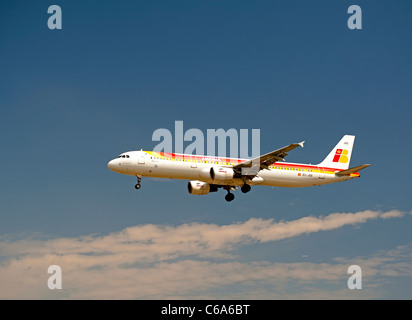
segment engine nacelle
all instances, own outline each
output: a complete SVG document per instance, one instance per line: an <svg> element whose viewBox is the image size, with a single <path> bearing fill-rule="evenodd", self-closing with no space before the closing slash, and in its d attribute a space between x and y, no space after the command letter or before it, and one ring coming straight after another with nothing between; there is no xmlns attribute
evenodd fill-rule
<svg viewBox="0 0 412 320"><path fill-rule="evenodd" d="M190 194L201 195L207 194L210 192L215 192L217 191L217 187L215 185L211 185L207 183L200 181L199 181L195 180L197 181L189 181L188 184L188 191Z"/></svg>
<svg viewBox="0 0 412 320"><path fill-rule="evenodd" d="M212 180L222 181L231 180L233 179L235 174L233 169L232 168L220 167L212 167L210 170L210 176Z"/></svg>
<svg viewBox="0 0 412 320"><path fill-rule="evenodd" d="M199 178L203 180L203 179L205 180L209 180L211 179L211 175L210 171L211 172L210 168L204 168L200 170L199 174Z"/></svg>

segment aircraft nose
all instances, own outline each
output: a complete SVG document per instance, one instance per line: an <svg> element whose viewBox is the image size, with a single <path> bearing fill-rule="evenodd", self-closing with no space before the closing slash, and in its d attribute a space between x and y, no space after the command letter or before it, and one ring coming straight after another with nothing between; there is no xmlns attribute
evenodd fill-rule
<svg viewBox="0 0 412 320"><path fill-rule="evenodd" d="M115 160L112 160L108 162L107 166L110 170L114 171L115 164Z"/></svg>

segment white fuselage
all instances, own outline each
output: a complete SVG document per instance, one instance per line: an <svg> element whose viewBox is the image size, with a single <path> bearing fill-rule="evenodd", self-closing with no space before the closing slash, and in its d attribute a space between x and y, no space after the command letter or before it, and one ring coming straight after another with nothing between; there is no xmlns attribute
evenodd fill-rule
<svg viewBox="0 0 412 320"><path fill-rule="evenodd" d="M212 179L210 175L210 169L213 167L217 169L230 167L234 164L238 164L248 159L238 159L207 156L198 156L182 154L176 154L158 153L150 151L131 151L122 154L108 163L109 169L119 173L141 177L150 177L176 179L191 180L199 180L210 184L219 185L242 186L245 182L244 178L236 178L228 180L220 180ZM321 185L348 180L359 176L359 173L352 173L348 175L340 176L335 175L335 172L341 171L341 169L321 167L314 165L306 164L290 163L281 161L273 163L268 169L261 170L253 179L246 181L250 185L260 185L282 187L304 187Z"/></svg>

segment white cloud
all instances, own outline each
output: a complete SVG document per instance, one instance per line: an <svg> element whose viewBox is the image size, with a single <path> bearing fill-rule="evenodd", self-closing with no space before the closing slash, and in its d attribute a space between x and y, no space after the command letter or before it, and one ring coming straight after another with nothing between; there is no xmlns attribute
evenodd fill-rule
<svg viewBox="0 0 412 320"><path fill-rule="evenodd" d="M242 285L242 298L256 298L262 295L280 298L281 294L272 289L287 282L305 284L322 282L336 284L346 278L346 269L350 262L337 259L333 262L320 264L307 262L291 263L271 263L266 261L240 262L234 261L233 252L237 247L280 240L310 233L335 229L348 225L358 225L373 219L384 219L401 217L405 214L396 210L385 212L367 210L355 213L333 213L324 217L306 217L292 221L284 221L276 222L272 219L252 218L244 222L220 226L215 224L193 223L176 226L144 225L130 227L105 235L39 240L23 239L15 241L5 240L0 243L0 251L2 258L0 265L0 298L60 298L127 299L131 298L144 299L215 297L218 291L221 297L230 297L230 287L234 285ZM369 275L384 274L390 276L397 274L410 276L411 267L407 263L412 256L407 249L406 261L401 264L395 261L402 253L390 252L396 259L385 253L366 259L356 259L363 263ZM53 264L61 266L63 273L63 289L59 292L47 289L47 267ZM283 296L309 295L310 287L303 291L283 292ZM388 263L395 267L390 269L381 267Z"/></svg>

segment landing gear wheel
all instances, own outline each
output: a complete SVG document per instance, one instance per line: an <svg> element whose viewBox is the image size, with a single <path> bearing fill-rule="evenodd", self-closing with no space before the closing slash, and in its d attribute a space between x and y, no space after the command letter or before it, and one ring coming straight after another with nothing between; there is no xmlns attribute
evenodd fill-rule
<svg viewBox="0 0 412 320"><path fill-rule="evenodd" d="M241 188L242 193L246 193L250 191L251 190L251 186L247 184L244 184Z"/></svg>
<svg viewBox="0 0 412 320"><path fill-rule="evenodd" d="M140 189L141 188L141 184L139 183L135 185L135 189Z"/></svg>
<svg viewBox="0 0 412 320"><path fill-rule="evenodd" d="M229 193L225 196L225 200L229 202L233 200L234 200L235 196L233 195L235 194Z"/></svg>

